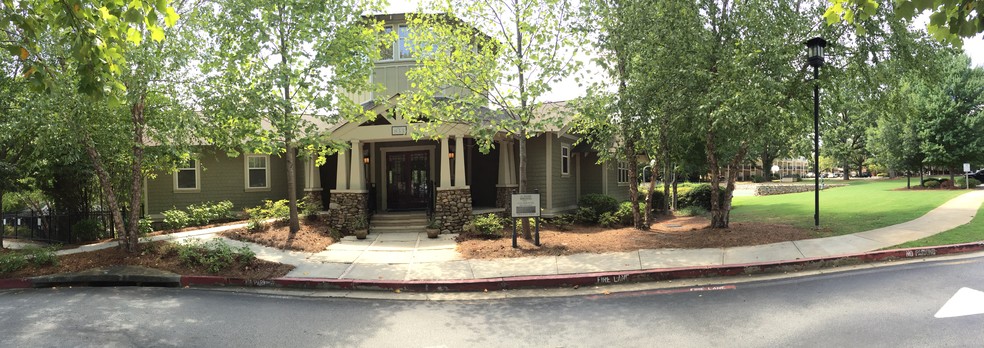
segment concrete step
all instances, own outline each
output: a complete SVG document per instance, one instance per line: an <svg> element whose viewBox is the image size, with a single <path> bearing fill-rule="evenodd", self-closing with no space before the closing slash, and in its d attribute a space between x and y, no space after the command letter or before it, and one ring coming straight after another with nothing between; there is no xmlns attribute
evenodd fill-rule
<svg viewBox="0 0 984 348"><path fill-rule="evenodd" d="M428 225L428 219L416 219L398 220L380 220L372 219L370 222L371 225L388 226L395 226L418 225Z"/></svg>
<svg viewBox="0 0 984 348"><path fill-rule="evenodd" d="M427 215L423 212L411 212L409 213L379 213L372 216L372 220L377 221L402 221L412 219L420 219L427 220Z"/></svg>
<svg viewBox="0 0 984 348"><path fill-rule="evenodd" d="M407 232L422 233L426 232L426 225L408 225L404 226L370 226L370 233L392 233Z"/></svg>

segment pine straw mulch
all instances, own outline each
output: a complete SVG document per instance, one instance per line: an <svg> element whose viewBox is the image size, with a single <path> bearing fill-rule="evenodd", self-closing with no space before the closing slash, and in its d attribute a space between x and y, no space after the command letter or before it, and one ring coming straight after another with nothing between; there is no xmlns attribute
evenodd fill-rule
<svg viewBox="0 0 984 348"><path fill-rule="evenodd" d="M292 237L289 232L289 225L285 222L276 222L272 224L268 224L262 229L258 231L249 231L245 228L223 232L219 234L231 239L254 243L285 250L291 250L309 252L322 252L330 245L338 241L330 235L330 227L318 218L302 218L300 222L300 230Z"/></svg>
<svg viewBox="0 0 984 348"><path fill-rule="evenodd" d="M787 225L752 223L731 223L730 228L722 230L709 228L710 222L706 217L672 217L658 220L652 225L650 231L641 231L630 227L614 229L592 226L574 226L568 231L559 231L555 226L541 225L540 238L541 246L537 247L531 242L523 239L520 232L518 249L512 249L511 228L503 230L505 238L493 240L473 239L467 236L459 237L457 249L466 259L487 259L532 256L555 256L582 253L626 252L642 249L677 248L718 248L756 245L820 237L814 231Z"/></svg>
<svg viewBox="0 0 984 348"><path fill-rule="evenodd" d="M218 274L209 273L202 267L192 267L183 264L178 257L177 250L170 242L160 241L149 243L141 244L141 252L130 254L117 247L113 247L101 250L59 256L57 265L38 267L30 265L12 273L0 274L0 278L20 278L62 273L77 272L95 268L123 265L140 266L162 270L182 275L198 275L202 276L217 275L247 279L266 279L282 277L292 270L294 266L261 260L257 259L248 263L236 261L229 267ZM10 250L0 250L0 253L15 252Z"/></svg>

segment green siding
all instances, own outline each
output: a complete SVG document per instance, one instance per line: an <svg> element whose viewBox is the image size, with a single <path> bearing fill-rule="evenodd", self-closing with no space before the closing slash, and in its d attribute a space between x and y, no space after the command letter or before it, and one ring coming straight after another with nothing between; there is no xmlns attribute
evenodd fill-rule
<svg viewBox="0 0 984 348"><path fill-rule="evenodd" d="M541 208L546 209L546 164L546 137L541 135L527 140L527 172L528 192L532 193L537 189L541 195ZM520 152L518 142L515 147L517 152ZM518 171L519 165L519 161L517 157L516 165Z"/></svg>
<svg viewBox="0 0 984 348"><path fill-rule="evenodd" d="M549 134L552 138L552 181L552 208L554 212L559 212L577 205L577 181L576 177L577 173L573 156L569 156L569 175L562 175L562 144L567 145L569 149L573 147L574 140L559 137L554 134Z"/></svg>
<svg viewBox="0 0 984 348"><path fill-rule="evenodd" d="M580 158L581 190L581 195L594 194L604 194L602 165L597 163L598 157L595 152L579 153Z"/></svg>
<svg viewBox="0 0 984 348"><path fill-rule="evenodd" d="M282 158L274 155L270 156L270 191L247 192L245 188L244 156L230 158L220 151L210 150L204 150L200 158L201 164L199 176L199 192L185 193L175 193L173 189L173 173L157 172L156 177L147 179L147 210L151 217L173 208L185 209L188 205L210 201L215 202L226 200L231 201L237 211L258 205L265 199L279 200L287 198L286 161ZM302 163L299 159L296 163L298 194L299 199L303 190Z"/></svg>
<svg viewBox="0 0 984 348"><path fill-rule="evenodd" d="M617 162L611 161L605 166L608 171L608 180L606 184L608 188L608 195L614 197L620 201L629 200L629 195L627 184L618 185L617 181L618 177L617 168Z"/></svg>

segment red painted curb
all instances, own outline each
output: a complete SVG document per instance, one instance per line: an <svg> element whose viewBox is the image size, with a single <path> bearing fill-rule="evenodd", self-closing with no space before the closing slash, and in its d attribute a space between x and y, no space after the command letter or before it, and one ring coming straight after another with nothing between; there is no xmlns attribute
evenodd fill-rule
<svg viewBox="0 0 984 348"><path fill-rule="evenodd" d="M15 278L13 279L0 279L0 289L12 289L33 288L33 283L27 278Z"/></svg>

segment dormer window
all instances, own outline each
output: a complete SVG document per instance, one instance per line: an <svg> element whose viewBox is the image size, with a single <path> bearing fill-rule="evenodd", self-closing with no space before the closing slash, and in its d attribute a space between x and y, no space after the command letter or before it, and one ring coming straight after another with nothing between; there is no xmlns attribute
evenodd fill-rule
<svg viewBox="0 0 984 348"><path fill-rule="evenodd" d="M398 50L398 59L411 59L410 44L408 41L409 37L409 28L405 25L400 25L398 28L398 42L397 46Z"/></svg>

